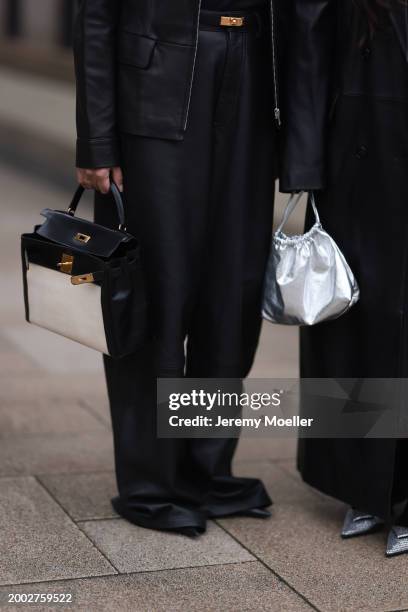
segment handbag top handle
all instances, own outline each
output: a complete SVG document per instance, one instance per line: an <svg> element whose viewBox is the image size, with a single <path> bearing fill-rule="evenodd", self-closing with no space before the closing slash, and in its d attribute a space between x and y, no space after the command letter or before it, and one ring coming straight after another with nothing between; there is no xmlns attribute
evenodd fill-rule
<svg viewBox="0 0 408 612"><path fill-rule="evenodd" d="M111 181L110 190L113 197L116 207L119 220L119 231L126 231L125 214L123 202L121 194L116 184ZM80 185L77 189L74 195L71 203L67 211L71 216L75 215L77 208L85 189Z"/></svg>
<svg viewBox="0 0 408 612"><path fill-rule="evenodd" d="M302 191L298 193L292 193L290 197L287 205L284 212L282 220L275 233L281 233L285 225L305 192ZM315 221L316 225L321 225L320 218L316 206L314 193L310 192L309 196L310 202L312 206L315 217Z"/></svg>

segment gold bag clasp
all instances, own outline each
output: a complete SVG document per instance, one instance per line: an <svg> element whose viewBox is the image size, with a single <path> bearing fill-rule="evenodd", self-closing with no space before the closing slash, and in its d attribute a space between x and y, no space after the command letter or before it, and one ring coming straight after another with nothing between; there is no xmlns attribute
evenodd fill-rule
<svg viewBox="0 0 408 612"><path fill-rule="evenodd" d="M80 285L88 283L93 283L94 281L94 277L92 273L89 273L80 275L72 276L71 277L71 284L74 285Z"/></svg>
<svg viewBox="0 0 408 612"><path fill-rule="evenodd" d="M91 238L91 236L78 232L74 237L74 239L80 242L85 244L89 242Z"/></svg>
<svg viewBox="0 0 408 612"><path fill-rule="evenodd" d="M61 272L68 274L72 274L73 262L74 264L74 259L73 255L63 253L61 258L61 262L58 263L57 266Z"/></svg>

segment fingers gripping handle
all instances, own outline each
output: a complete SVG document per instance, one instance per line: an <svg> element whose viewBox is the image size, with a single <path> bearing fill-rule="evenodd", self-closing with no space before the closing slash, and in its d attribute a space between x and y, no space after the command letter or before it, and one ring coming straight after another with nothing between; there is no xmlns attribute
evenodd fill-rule
<svg viewBox="0 0 408 612"><path fill-rule="evenodd" d="M125 218L125 214L123 202L121 194L118 188L115 183L111 182L110 191L113 197L116 206L119 222L119 229L125 231L126 227ZM73 216L75 215L78 205L85 190L81 185L77 188L70 205L68 209L68 213Z"/></svg>

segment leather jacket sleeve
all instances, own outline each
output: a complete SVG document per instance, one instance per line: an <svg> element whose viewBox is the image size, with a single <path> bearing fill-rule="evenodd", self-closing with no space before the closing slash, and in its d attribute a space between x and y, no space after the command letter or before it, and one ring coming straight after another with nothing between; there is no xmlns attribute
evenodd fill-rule
<svg viewBox="0 0 408 612"><path fill-rule="evenodd" d="M336 8L337 0L293 0L292 31L289 44L288 74L286 92L286 109L284 142L280 188L283 192L324 189L326 183L326 151L331 84L334 63L333 59L336 30Z"/></svg>
<svg viewBox="0 0 408 612"><path fill-rule="evenodd" d="M77 90L77 151L76 166L83 168L91 168L112 167L120 164L116 114L116 37L120 0L80 0L74 34L74 53Z"/></svg>

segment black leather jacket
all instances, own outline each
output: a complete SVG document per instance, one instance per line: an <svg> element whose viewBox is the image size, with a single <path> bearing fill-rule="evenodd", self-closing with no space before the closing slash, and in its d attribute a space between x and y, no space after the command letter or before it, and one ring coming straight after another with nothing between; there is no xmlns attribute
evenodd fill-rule
<svg viewBox="0 0 408 612"><path fill-rule="evenodd" d="M329 121L337 99L342 95L396 97L400 96L402 92L389 92L387 73L393 67L378 63L377 74L367 90L365 66L367 59L366 52L370 50L368 44L360 45L353 26L356 17L354 0L292 0L293 10L291 18L291 43L287 63L287 91L285 109L285 141L280 184L281 191L319 190L327 187L327 176ZM389 15L404 55L408 59L408 47L407 24L408 10L405 5L396 3Z"/></svg>
<svg viewBox="0 0 408 612"><path fill-rule="evenodd" d="M86 168L111 167L120 164L119 144L118 135L121 131L139 135L177 140L183 139L187 124L198 39L198 24L201 0L81 0L75 28L74 49L77 84L77 166ZM276 0L269 0L272 10Z"/></svg>

